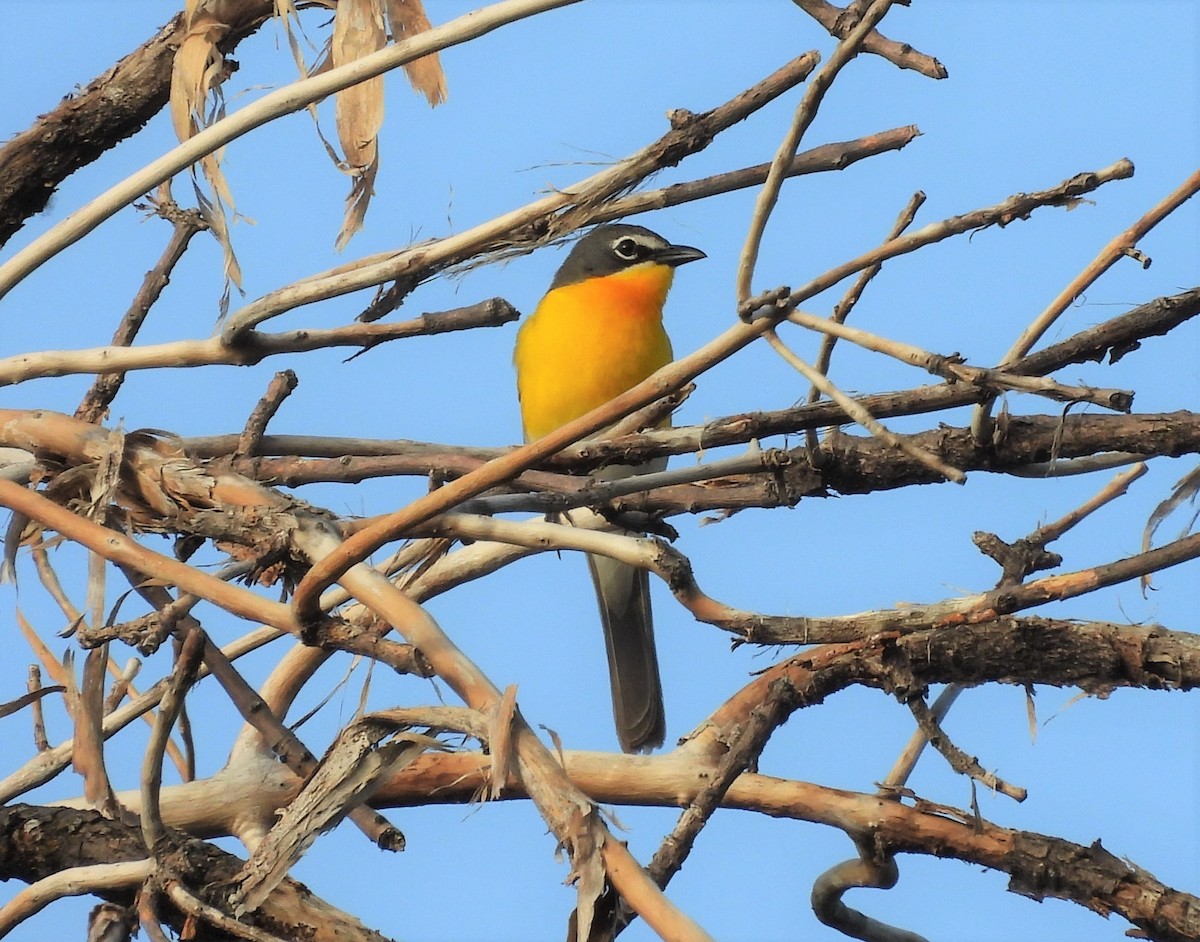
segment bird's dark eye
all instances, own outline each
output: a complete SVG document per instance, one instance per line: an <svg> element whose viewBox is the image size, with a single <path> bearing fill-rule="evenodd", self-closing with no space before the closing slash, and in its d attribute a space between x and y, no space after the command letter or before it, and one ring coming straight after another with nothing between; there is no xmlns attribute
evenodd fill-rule
<svg viewBox="0 0 1200 942"><path fill-rule="evenodd" d="M613 250L617 257L625 261L634 261L639 257L640 251L640 247L634 239L630 238L622 238L613 245Z"/></svg>

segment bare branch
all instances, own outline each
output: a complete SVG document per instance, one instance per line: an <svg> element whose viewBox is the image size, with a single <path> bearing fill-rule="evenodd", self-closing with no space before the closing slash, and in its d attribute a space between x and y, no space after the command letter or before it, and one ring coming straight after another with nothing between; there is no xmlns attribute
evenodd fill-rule
<svg viewBox="0 0 1200 942"><path fill-rule="evenodd" d="M230 346L217 337L200 340L185 340L133 347L111 346L71 351L48 351L16 355L0 361L0 386L17 384L32 379L84 373L122 373L135 370L222 365L252 366L269 356L343 346L367 349L387 341L480 327L501 326L518 318L519 312L502 299L493 299L479 304L443 312L428 313L407 321L384 324L359 324L327 329L304 329L274 334L251 333Z"/></svg>
<svg viewBox="0 0 1200 942"><path fill-rule="evenodd" d="M913 70L934 79L944 79L949 76L946 67L937 59L919 52L907 44L892 40L873 30L862 42L863 51L883 57L900 68ZM844 38L848 25L843 18L844 10L824 0L792 0L837 38Z"/></svg>

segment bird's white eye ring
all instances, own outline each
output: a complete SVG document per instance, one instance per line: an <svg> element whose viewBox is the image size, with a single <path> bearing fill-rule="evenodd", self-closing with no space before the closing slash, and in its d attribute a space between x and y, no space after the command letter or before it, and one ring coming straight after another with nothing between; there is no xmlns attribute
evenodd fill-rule
<svg viewBox="0 0 1200 942"><path fill-rule="evenodd" d="M613 246L613 250L617 257L625 261L635 261L639 256L639 247L637 243L634 239L626 237L619 240Z"/></svg>

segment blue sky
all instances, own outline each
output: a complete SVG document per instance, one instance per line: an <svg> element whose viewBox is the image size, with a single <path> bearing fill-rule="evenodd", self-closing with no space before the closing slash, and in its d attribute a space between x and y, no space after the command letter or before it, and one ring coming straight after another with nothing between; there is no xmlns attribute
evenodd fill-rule
<svg viewBox="0 0 1200 942"><path fill-rule="evenodd" d="M907 148L837 172L789 181L768 230L754 287L797 284L877 244L915 189L928 194L920 225L1130 157L1137 175L1104 187L1071 212L1053 209L888 263L853 315L854 324L988 366L1103 245L1194 172L1200 151L1200 8L1189 2L956 2L894 8L883 31L943 60L951 78L939 83L862 56L841 75L804 142L805 147L914 123L924 134ZM378 193L364 230L341 256L333 251L345 188L303 115L289 116L227 149L228 174L246 223L234 228L248 299L346 260L463 229L577 179L659 137L670 108L710 109L809 47L828 55L832 41L788 0L589 0L444 53L450 101L431 112L399 76L390 76ZM1017 482L976 471L968 484L802 502L793 512L746 512L718 525L675 519L701 585L719 600L769 613L835 615L986 590L997 573L969 542L976 529L1013 539L1075 508L1109 477ZM996 823L1104 845L1178 888L1196 892L1200 862L1197 698L1120 690L1107 699L1073 700L1074 691L1038 690L1038 742L1030 743L1023 690L1001 687L965 693L946 726L961 748L1032 793L1023 805L981 794L981 812ZM503 446L521 438L510 363L513 326L392 344L345 364L344 352L277 358L255 367L135 373L113 406L114 420L191 436L239 430L275 370L292 367L301 380L271 430ZM385 857L346 827L319 842L296 876L385 934L410 940L559 938L574 896L534 808L513 803L393 812L410 849ZM533 558L430 604L434 616L500 686L518 682L524 715L556 729L570 748L615 749L595 606L581 559ZM719 939L842 938L814 922L806 901L814 877L853 851L840 831L726 811L711 822L669 895ZM7 2L0 37L0 136L11 136L151 34L177 7L158 0ZM0 302L0 354L103 344L166 239L167 226L126 210L58 257ZM869 914L936 939L1119 940L1128 926L1063 902L1034 903L1003 891L1005 876L952 862L903 857L896 890L847 897ZM880 693L854 689L794 717L767 749L761 771L870 792L912 730L909 712ZM680 272L667 312L676 353L688 353L732 323L733 275L754 196L748 190L634 219L710 255ZM656 585L657 623L671 742L781 653L730 649L724 633L697 624ZM1048 343L1154 297L1193 287L1200 268L1200 206L1193 200L1139 244L1154 261L1148 271L1124 259L1063 316ZM1140 412L1195 408L1197 329L1194 323L1109 368L1071 367L1059 379L1135 388ZM765 346L755 346L703 377L676 423L790 405L808 393L798 376ZM1054 546L1073 570L1136 552L1145 518L1195 460L1158 461L1130 493ZM555 248L420 287L398 317L502 296L529 312L564 255ZM1078 599L1046 613L1195 629L1196 564L1160 576L1146 599L1132 585ZM209 336L217 319L220 253L204 240L186 258L141 338L146 342ZM173 143L164 114L137 137L66 181L49 210L14 237L2 258ZM653 183L667 184L770 159L800 97L797 89ZM292 78L287 46L271 26L238 48L231 109ZM301 496L345 515L384 512L420 492L421 480L306 489ZM840 346L832 377L852 393L901 388L925 378ZM90 378L73 377L4 388L3 406L73 410ZM619 808L634 855L648 860L676 811ZM969 786L929 755L910 784L925 798L964 807ZM271 329L341 325L365 305L364 294L292 311ZM78 937L87 901L55 907L15 933L17 938ZM375 674L372 706L434 700L428 683ZM303 733L314 747L356 708L361 673ZM18 644L0 674L0 700L21 693L29 654ZM20 604L46 634L61 627L30 584ZM200 744L202 772L220 767L229 743L218 734ZM215 730L235 729L236 718L215 692L204 690ZM428 2L435 23L472 8L463 2ZM205 625L222 641L242 630L210 611ZM127 788L135 783L140 744L131 744L127 768L113 774ZM67 775L35 796L39 801L76 793ZM342 665L321 675L306 706L316 702L342 673ZM823 315L841 295L841 285L806 306ZM817 340L794 331L784 338L811 356ZM6 719L5 737L27 742L20 716ZM1012 411L1044 413L1046 404L1014 397ZM260 678L277 649L246 666ZM310 35L323 36L322 15L308 16ZM624 936L634 942L652 937L640 924ZM921 418L892 423L901 430L927 427ZM167 670L161 653L144 676ZM69 734L60 717L51 740Z"/></svg>

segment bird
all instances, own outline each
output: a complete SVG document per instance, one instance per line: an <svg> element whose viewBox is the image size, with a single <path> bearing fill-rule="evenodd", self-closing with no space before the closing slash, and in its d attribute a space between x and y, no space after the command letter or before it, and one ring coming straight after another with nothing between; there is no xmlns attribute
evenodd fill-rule
<svg viewBox="0 0 1200 942"><path fill-rule="evenodd" d="M525 441L536 440L630 389L673 359L672 347L663 324L663 309L677 267L706 257L705 253L690 246L673 244L645 227L619 223L597 226L575 244L553 278L548 291L519 329L513 356ZM664 744L665 713L654 634L647 571L605 557L589 554L588 561L597 597L606 645L614 721L620 746L625 753L648 752ZM665 457L637 466L608 466L593 476L606 480L664 469Z"/></svg>

